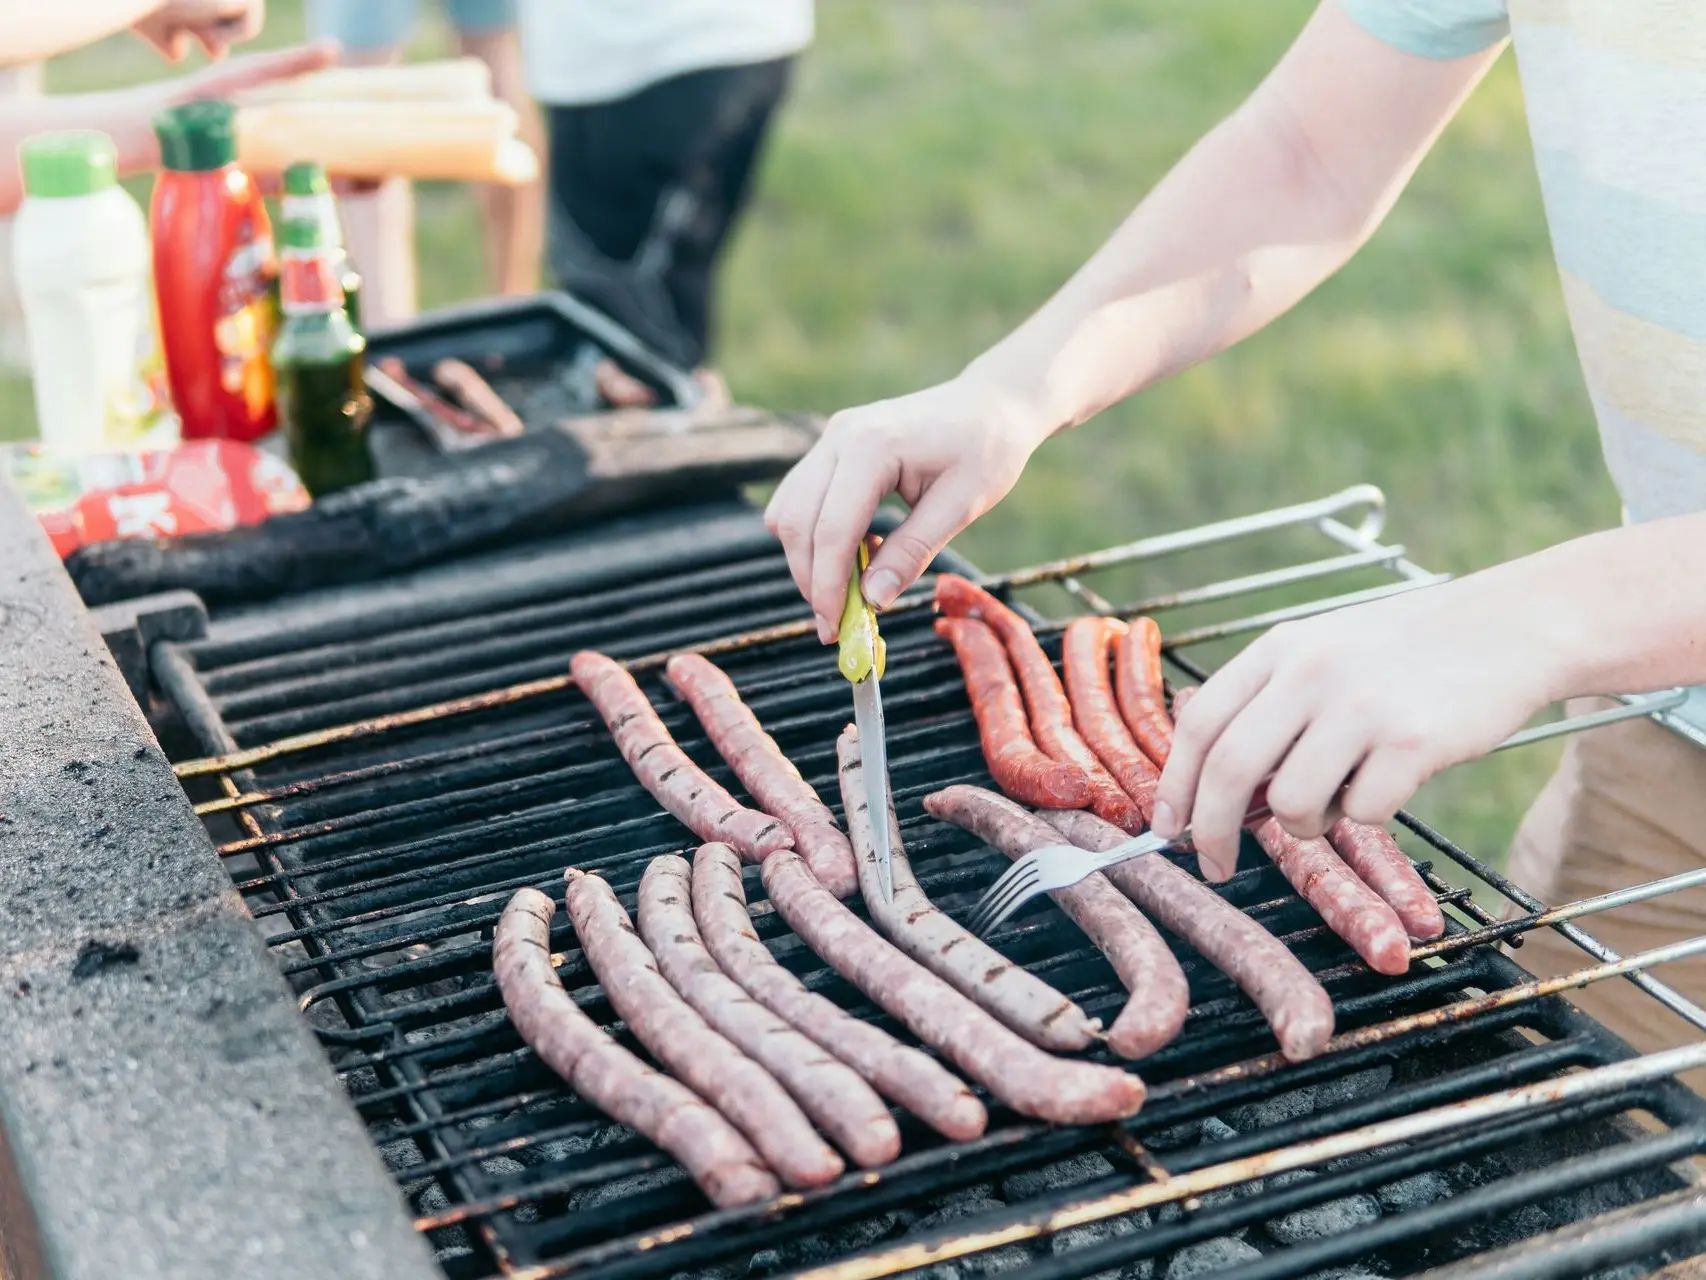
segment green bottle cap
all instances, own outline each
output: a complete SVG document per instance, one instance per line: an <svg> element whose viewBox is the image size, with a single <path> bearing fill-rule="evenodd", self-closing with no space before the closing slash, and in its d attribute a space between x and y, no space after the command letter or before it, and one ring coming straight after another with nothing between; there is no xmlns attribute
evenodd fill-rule
<svg viewBox="0 0 1706 1280"><path fill-rule="evenodd" d="M231 102L205 100L181 104L162 111L153 122L161 149L163 166L168 170L198 172L218 170L236 161L235 108Z"/></svg>
<svg viewBox="0 0 1706 1280"><path fill-rule="evenodd" d="M326 170L321 163L313 161L303 161L292 164L285 169L283 176L283 192L289 196L313 196L330 194L331 189Z"/></svg>
<svg viewBox="0 0 1706 1280"><path fill-rule="evenodd" d="M67 198L91 195L114 186L116 182L116 147L109 135L96 131L78 130L49 132L31 137L20 146L21 167L26 195L33 198Z"/></svg>
<svg viewBox="0 0 1706 1280"><path fill-rule="evenodd" d="M280 250L317 251L328 247L324 231L318 219L308 218L289 218L281 224L277 232L277 243Z"/></svg>

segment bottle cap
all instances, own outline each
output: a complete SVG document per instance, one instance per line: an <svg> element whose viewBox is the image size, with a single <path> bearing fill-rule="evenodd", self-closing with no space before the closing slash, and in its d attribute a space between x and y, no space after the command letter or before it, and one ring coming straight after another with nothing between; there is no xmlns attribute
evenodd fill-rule
<svg viewBox="0 0 1706 1280"><path fill-rule="evenodd" d="M313 196L330 194L331 187L324 166L317 161L300 161L287 166L283 175L283 191L286 196Z"/></svg>
<svg viewBox="0 0 1706 1280"><path fill-rule="evenodd" d="M231 102L206 100L179 104L160 113L154 120L154 127L160 144L163 166L168 170L198 172L218 170L236 161L235 108Z"/></svg>
<svg viewBox="0 0 1706 1280"><path fill-rule="evenodd" d="M50 132L29 137L19 148L25 195L34 198L67 198L91 195L114 186L117 181L116 146L107 134L98 131L78 130Z"/></svg>

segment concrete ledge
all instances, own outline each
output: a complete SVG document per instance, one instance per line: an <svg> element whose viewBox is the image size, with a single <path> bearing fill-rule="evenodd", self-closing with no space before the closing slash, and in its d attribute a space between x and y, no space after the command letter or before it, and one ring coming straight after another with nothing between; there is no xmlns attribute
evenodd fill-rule
<svg viewBox="0 0 1706 1280"><path fill-rule="evenodd" d="M12 1167L0 1170L0 1214L7 1279L48 1273L64 1280L345 1277L427 1280L441 1273L260 940L91 619L15 491L0 479L0 1124Z"/></svg>

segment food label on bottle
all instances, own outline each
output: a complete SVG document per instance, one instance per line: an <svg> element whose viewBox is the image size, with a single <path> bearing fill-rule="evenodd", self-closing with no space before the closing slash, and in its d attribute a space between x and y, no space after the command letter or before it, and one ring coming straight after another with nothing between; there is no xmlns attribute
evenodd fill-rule
<svg viewBox="0 0 1706 1280"><path fill-rule="evenodd" d="M215 343L220 355L220 383L225 392L242 397L252 415L262 415L273 398L273 376L267 356L273 342L275 323L270 298L269 268L274 259L272 239L252 218L245 218L238 228L236 246L227 261L220 284L218 314L215 321Z"/></svg>

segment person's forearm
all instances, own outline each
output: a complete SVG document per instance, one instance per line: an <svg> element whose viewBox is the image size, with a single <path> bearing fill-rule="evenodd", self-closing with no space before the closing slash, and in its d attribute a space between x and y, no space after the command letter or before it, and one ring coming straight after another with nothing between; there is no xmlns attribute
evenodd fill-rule
<svg viewBox="0 0 1706 1280"><path fill-rule="evenodd" d="M21 142L36 133L66 129L92 129L108 133L116 143L121 176L148 171L158 163L158 149L149 118L152 99L143 88L94 93L57 95L0 101L0 156L7 160L0 164L0 217L15 211L23 197L20 172L16 159Z"/></svg>
<svg viewBox="0 0 1706 1280"><path fill-rule="evenodd" d="M1499 54L1497 46L1456 60L1430 60L1402 54L1361 30L1334 0L1324 0L1298 39L1255 94L1184 157L1091 260L1033 317L965 371L1028 410L1045 433L1077 424L1114 402L1228 347L1285 312L1346 261L1379 224L1436 137Z"/></svg>
<svg viewBox="0 0 1706 1280"><path fill-rule="evenodd" d="M46 59L86 45L123 30L160 9L165 0L13 0L0 6L0 65L16 65Z"/></svg>
<svg viewBox="0 0 1706 1280"><path fill-rule="evenodd" d="M1706 513L1598 532L1468 577L1445 589L1464 589L1487 607L1488 617L1509 616L1514 605L1518 622L1495 639L1530 646L1548 666L1553 700L1585 695L1642 692L1682 685L1706 684Z"/></svg>

